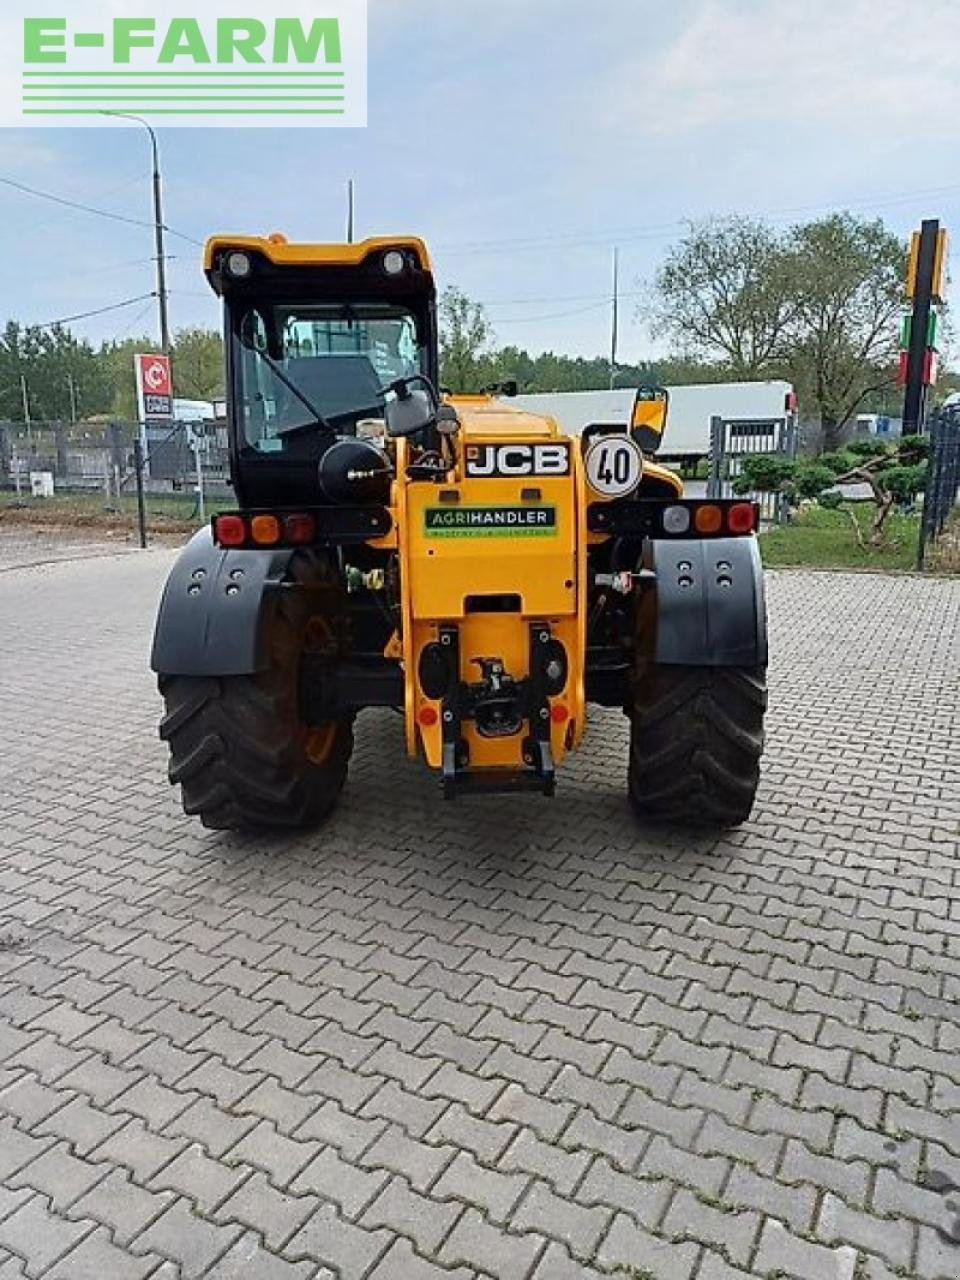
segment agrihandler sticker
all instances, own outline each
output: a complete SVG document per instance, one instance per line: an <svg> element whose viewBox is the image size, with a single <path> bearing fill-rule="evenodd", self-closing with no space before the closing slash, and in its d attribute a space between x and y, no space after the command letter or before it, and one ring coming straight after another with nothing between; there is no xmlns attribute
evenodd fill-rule
<svg viewBox="0 0 960 1280"><path fill-rule="evenodd" d="M427 537L529 536L551 536L557 533L556 510L554 506L474 506L470 507L428 507L424 514L424 532Z"/></svg>

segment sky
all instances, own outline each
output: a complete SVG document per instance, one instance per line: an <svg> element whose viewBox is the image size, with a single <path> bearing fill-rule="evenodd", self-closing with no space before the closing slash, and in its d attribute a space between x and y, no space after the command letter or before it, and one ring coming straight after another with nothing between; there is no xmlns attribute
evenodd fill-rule
<svg viewBox="0 0 960 1280"><path fill-rule="evenodd" d="M592 356L609 351L611 251L620 249L620 360L635 361L666 350L649 321L650 284L665 253L690 220L733 213L767 217L777 227L839 209L882 219L904 237L924 217L938 217L960 237L960 4L953 0L683 0L527 0L369 0L368 124L362 129L175 129L158 121L168 226L172 327L219 325L217 305L201 274L197 243L212 232L284 233L306 241L344 238L346 179L356 184L358 234L420 233L430 245L439 285L456 284L485 306L499 343ZM0 184L0 318L43 323L147 293L153 286L152 230L69 210ZM148 136L136 127L0 129L0 176L135 219L151 218ZM70 325L94 341L156 332L156 303L148 300Z"/></svg>

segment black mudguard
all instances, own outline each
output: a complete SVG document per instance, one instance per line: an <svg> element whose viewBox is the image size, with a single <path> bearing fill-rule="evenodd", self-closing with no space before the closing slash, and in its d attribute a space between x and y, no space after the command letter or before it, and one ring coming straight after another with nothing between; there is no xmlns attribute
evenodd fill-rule
<svg viewBox="0 0 960 1280"><path fill-rule="evenodd" d="M197 532L181 553L169 575L164 588L155 629L151 660L152 670L162 675L219 676L250 674L266 667L262 630L265 597L282 582L293 551L223 550L214 544L209 526Z"/></svg>
<svg viewBox="0 0 960 1280"><path fill-rule="evenodd" d="M762 567L755 536L729 538L651 541L651 567L655 571L656 610L654 659L657 663L699 666L735 666L752 667L766 665L768 655L766 613Z"/></svg>

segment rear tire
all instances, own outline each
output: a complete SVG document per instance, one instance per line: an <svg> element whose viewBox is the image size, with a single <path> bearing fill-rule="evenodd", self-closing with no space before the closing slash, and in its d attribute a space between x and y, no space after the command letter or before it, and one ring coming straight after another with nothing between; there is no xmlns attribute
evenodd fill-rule
<svg viewBox="0 0 960 1280"><path fill-rule="evenodd" d="M159 685L166 706L159 733L170 747L169 779L181 786L184 811L215 830L304 829L315 825L332 811L344 784L353 744L352 717L343 717L315 727L302 724L299 714L299 670L301 653L319 625L325 636L332 634L322 612L314 614L315 594L309 590L282 592L265 620L269 665L264 671L249 675L216 677L162 676ZM291 578L305 582L316 567L304 558L291 565Z"/></svg>
<svg viewBox="0 0 960 1280"><path fill-rule="evenodd" d="M759 779L759 764L764 742L763 721L767 700L765 667L703 667L652 665L639 675L635 685L631 719L629 791L637 816L644 820L717 827L737 826L750 816Z"/></svg>

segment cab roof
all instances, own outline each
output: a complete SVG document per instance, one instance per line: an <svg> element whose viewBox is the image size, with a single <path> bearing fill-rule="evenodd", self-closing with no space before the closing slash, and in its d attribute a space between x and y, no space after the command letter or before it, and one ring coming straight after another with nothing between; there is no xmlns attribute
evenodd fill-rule
<svg viewBox="0 0 960 1280"><path fill-rule="evenodd" d="M281 233L273 233L267 236L257 236L218 234L208 238L204 246L203 267L214 288L220 292L214 271L218 255L230 250L244 250L261 254L271 263L278 266L359 266L370 256L394 248L412 251L422 271L432 275L432 266L426 244L417 236L378 236L351 243L319 243L290 241Z"/></svg>

